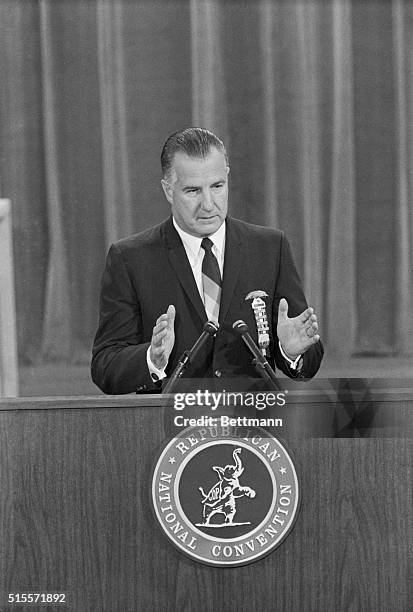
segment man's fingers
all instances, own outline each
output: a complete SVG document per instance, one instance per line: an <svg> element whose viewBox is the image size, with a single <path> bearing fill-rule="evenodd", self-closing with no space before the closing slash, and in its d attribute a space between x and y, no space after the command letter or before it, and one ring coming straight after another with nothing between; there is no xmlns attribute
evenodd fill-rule
<svg viewBox="0 0 413 612"><path fill-rule="evenodd" d="M167 313L163 313L165 314L160 315L156 321L155 326L163 322L167 323L168 319L168 317Z"/></svg>
<svg viewBox="0 0 413 612"><path fill-rule="evenodd" d="M153 329L153 336L156 335L167 328L168 324L169 323L165 320L162 320L158 323L157 323Z"/></svg>
<svg viewBox="0 0 413 612"><path fill-rule="evenodd" d="M320 340L320 336L318 333L318 326L317 329L311 328L306 332L307 338L311 343L315 343L319 341Z"/></svg>
<svg viewBox="0 0 413 612"><path fill-rule="evenodd" d="M318 323L315 321L313 322L305 328L306 330L307 335L310 337L314 336L318 329Z"/></svg>
<svg viewBox="0 0 413 612"><path fill-rule="evenodd" d="M305 323L309 320L314 316L315 317L313 308L309 307L298 316L298 318L301 323Z"/></svg>
<svg viewBox="0 0 413 612"><path fill-rule="evenodd" d="M175 309L173 305L168 306L167 312L160 315L157 319L152 331L152 334L150 350L150 358L155 366L159 368L164 368L168 361L174 342L174 331Z"/></svg>
<svg viewBox="0 0 413 612"><path fill-rule="evenodd" d="M279 303L278 316L280 318L286 319L288 316L288 303L286 299L282 298Z"/></svg>
<svg viewBox="0 0 413 612"><path fill-rule="evenodd" d="M151 343L154 350L159 354L163 349L165 339L173 330L175 315L175 308L172 304L167 308L167 312L162 314L157 320L152 332L152 338Z"/></svg>
<svg viewBox="0 0 413 612"><path fill-rule="evenodd" d="M169 304L166 315L167 317L167 323L169 328L172 329L173 329L176 311L174 306Z"/></svg>
<svg viewBox="0 0 413 612"><path fill-rule="evenodd" d="M311 324L317 323L317 317L314 313L314 309L311 307L309 307L301 313L296 319L300 323L304 325L307 324L313 325ZM282 298L279 304L278 314L279 318L288 319L288 303L286 299ZM307 326L306 329L310 329Z"/></svg>
<svg viewBox="0 0 413 612"><path fill-rule="evenodd" d="M158 343L167 335L168 331L166 328L165 328L153 333L152 337L154 341Z"/></svg>
<svg viewBox="0 0 413 612"><path fill-rule="evenodd" d="M156 333L163 329L167 327L173 328L176 311L174 305L169 305L167 311L167 312L160 315L156 321L155 325L152 332Z"/></svg>

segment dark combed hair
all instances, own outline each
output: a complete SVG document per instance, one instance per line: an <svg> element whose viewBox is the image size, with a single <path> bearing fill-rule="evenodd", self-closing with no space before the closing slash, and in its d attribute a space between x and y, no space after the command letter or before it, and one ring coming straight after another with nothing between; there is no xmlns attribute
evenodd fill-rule
<svg viewBox="0 0 413 612"><path fill-rule="evenodd" d="M174 156L176 153L181 152L191 157L200 158L206 157L210 152L212 148L216 148L224 154L228 164L227 152L223 143L215 134L203 128L195 127L190 127L174 133L167 139L163 147L161 155L161 162L163 177L166 178L169 176Z"/></svg>

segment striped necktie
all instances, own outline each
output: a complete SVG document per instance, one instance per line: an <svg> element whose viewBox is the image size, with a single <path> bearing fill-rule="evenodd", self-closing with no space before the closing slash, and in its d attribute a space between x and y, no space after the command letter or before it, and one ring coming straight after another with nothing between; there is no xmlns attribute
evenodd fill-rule
<svg viewBox="0 0 413 612"><path fill-rule="evenodd" d="M221 293L221 284L222 284L219 266L216 258L212 252L213 242L207 237L202 240L201 246L205 252L202 264L202 276L203 282L204 304L208 319L215 322L218 322L219 309Z"/></svg>

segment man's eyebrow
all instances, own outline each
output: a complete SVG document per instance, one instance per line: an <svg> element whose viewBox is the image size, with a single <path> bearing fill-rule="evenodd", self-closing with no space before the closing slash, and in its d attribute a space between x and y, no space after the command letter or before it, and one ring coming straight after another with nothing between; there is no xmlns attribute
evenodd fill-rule
<svg viewBox="0 0 413 612"><path fill-rule="evenodd" d="M198 190L202 188L198 185L194 185L188 184L190 185L186 185L182 188L184 192L187 191L194 190ZM211 184L211 188L212 187L222 184L226 182L226 179L224 178L220 179L219 179Z"/></svg>

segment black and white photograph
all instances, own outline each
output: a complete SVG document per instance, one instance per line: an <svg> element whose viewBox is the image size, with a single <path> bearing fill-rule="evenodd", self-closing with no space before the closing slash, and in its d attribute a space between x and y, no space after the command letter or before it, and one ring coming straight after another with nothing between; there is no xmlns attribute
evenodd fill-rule
<svg viewBox="0 0 413 612"><path fill-rule="evenodd" d="M408 612L412 610L413 494L413 0L0 0L0 611L147 612Z"/></svg>

